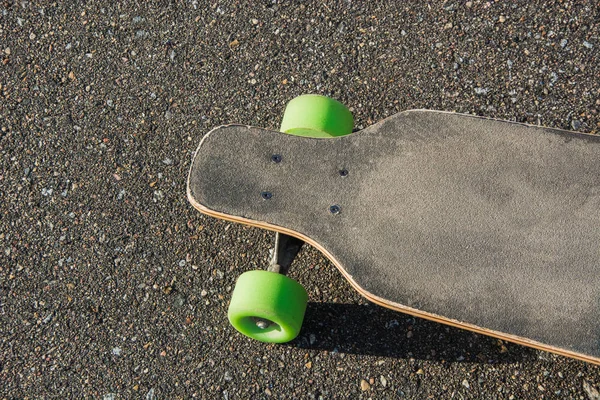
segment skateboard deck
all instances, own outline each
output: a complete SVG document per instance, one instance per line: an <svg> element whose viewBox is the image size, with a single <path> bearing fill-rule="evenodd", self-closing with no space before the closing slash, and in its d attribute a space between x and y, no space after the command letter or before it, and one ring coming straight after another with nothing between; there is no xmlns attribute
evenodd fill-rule
<svg viewBox="0 0 600 400"><path fill-rule="evenodd" d="M188 198L196 209L211 216L264 228L297 237L319 249L366 299L383 306L406 313L594 363L600 362L600 137L560 130L444 112L415 110L399 113L359 132L331 139L306 138L240 125L225 126L214 129L203 138L193 160L188 180Z"/></svg>

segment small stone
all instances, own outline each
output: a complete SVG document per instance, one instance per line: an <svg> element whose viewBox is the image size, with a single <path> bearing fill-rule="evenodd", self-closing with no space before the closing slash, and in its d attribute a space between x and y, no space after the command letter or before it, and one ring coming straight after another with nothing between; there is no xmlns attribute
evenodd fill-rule
<svg viewBox="0 0 600 400"><path fill-rule="evenodd" d="M590 43L586 41L584 41L583 44L583 46L589 49L592 49L593 48L593 44Z"/></svg>
<svg viewBox="0 0 600 400"><path fill-rule="evenodd" d="M103 396L103 400L115 400L116 396L114 393L108 393Z"/></svg>
<svg viewBox="0 0 600 400"><path fill-rule="evenodd" d="M260 22L256 19L251 19L251 23L254 25L256 25Z"/></svg>
<svg viewBox="0 0 600 400"><path fill-rule="evenodd" d="M120 347L116 347L112 349L112 354L116 356L120 356L122 352L122 349Z"/></svg>
<svg viewBox="0 0 600 400"><path fill-rule="evenodd" d="M588 382L585 379L583 382L583 388L586 393L588 396L589 400L600 400L600 395L599 391Z"/></svg>
<svg viewBox="0 0 600 400"><path fill-rule="evenodd" d="M310 361L306 363L305 366L307 369L311 369L312 367L312 361L311 363Z"/></svg>
<svg viewBox="0 0 600 400"><path fill-rule="evenodd" d="M173 164L173 160L169 158L164 158L166 159L162 160L163 164L167 165L171 165Z"/></svg>
<svg viewBox="0 0 600 400"><path fill-rule="evenodd" d="M224 375L224 380L229 382L233 380L233 377L229 371L226 371Z"/></svg>
<svg viewBox="0 0 600 400"><path fill-rule="evenodd" d="M72 81L76 79L75 75L73 71L71 71L68 75L69 79L72 80Z"/></svg>
<svg viewBox="0 0 600 400"><path fill-rule="evenodd" d="M413 333L412 331L408 331L406 335L407 338L411 338L413 337Z"/></svg>
<svg viewBox="0 0 600 400"><path fill-rule="evenodd" d="M453 26L452 22L449 22L445 24L444 29L451 29Z"/></svg>
<svg viewBox="0 0 600 400"><path fill-rule="evenodd" d="M361 379L360 386L362 391L366 391L370 390L370 386L368 382L367 381L363 379L362 381Z"/></svg>
<svg viewBox="0 0 600 400"><path fill-rule="evenodd" d="M470 387L469 383L466 379L462 381L462 386L463 386L468 389L470 389Z"/></svg>
<svg viewBox="0 0 600 400"><path fill-rule="evenodd" d="M6 55L10 55L11 53L11 49L7 47L4 51Z"/></svg>
<svg viewBox="0 0 600 400"><path fill-rule="evenodd" d="M154 389L152 388L147 392L146 396L146 400L154 400Z"/></svg>
<svg viewBox="0 0 600 400"><path fill-rule="evenodd" d="M265 393L267 396L271 396L272 394L272 393L269 388L267 388L265 389Z"/></svg>
<svg viewBox="0 0 600 400"><path fill-rule="evenodd" d="M573 130L577 130L581 127L582 123L581 122L577 120L573 120L571 123L571 126Z"/></svg>
<svg viewBox="0 0 600 400"><path fill-rule="evenodd" d="M35 40L36 36L35 33L31 32L29 36L30 40Z"/></svg>
<svg viewBox="0 0 600 400"><path fill-rule="evenodd" d="M506 21L506 17L504 16L500 16L499 18L499 22L502 23L504 23Z"/></svg>
<svg viewBox="0 0 600 400"><path fill-rule="evenodd" d="M423 369L418 369L416 373L418 375L423 375L424 373Z"/></svg>
<svg viewBox="0 0 600 400"><path fill-rule="evenodd" d="M402 36L406 36L407 35L406 31L402 30L401 29L401 34Z"/></svg>
<svg viewBox="0 0 600 400"><path fill-rule="evenodd" d="M174 306L178 308L182 307L185 303L185 298L182 294L178 294L175 298L173 304Z"/></svg>
<svg viewBox="0 0 600 400"><path fill-rule="evenodd" d="M468 8L471 8L473 4L471 1L467 1L469 2L466 2L465 6Z"/></svg>
<svg viewBox="0 0 600 400"><path fill-rule="evenodd" d="M392 320L387 323L386 324L386 328L391 329L396 327L399 326L399 323L396 319Z"/></svg>
<svg viewBox="0 0 600 400"><path fill-rule="evenodd" d="M208 293L207 292L206 290L202 290L201 293L201 297L206 297Z"/></svg>
<svg viewBox="0 0 600 400"><path fill-rule="evenodd" d="M562 48L566 47L566 46L568 42L568 40L566 39L562 39L560 43L560 45Z"/></svg>
<svg viewBox="0 0 600 400"><path fill-rule="evenodd" d="M383 387L386 387L387 385L387 380L383 375L381 376L380 377L380 381Z"/></svg>

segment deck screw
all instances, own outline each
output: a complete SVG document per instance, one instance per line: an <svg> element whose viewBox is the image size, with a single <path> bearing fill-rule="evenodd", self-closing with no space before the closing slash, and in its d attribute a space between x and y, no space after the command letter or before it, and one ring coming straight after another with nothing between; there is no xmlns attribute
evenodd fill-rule
<svg viewBox="0 0 600 400"><path fill-rule="evenodd" d="M271 192L265 191L263 192L261 192L261 196L264 200L268 200L272 198L273 196Z"/></svg>
<svg viewBox="0 0 600 400"><path fill-rule="evenodd" d="M339 205L333 205L329 207L329 209L330 213L335 215L340 213L341 209Z"/></svg>

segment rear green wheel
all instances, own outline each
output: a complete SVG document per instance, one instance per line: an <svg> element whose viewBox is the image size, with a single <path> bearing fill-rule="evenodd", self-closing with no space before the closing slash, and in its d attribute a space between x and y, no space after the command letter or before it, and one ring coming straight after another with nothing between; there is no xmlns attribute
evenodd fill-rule
<svg viewBox="0 0 600 400"><path fill-rule="evenodd" d="M324 96L308 94L300 96L291 100L286 107L280 129L283 132L294 135L319 138L326 138L346 135L352 132L354 122L353 117L348 108L341 103L333 99Z"/></svg>
<svg viewBox="0 0 600 400"><path fill-rule="evenodd" d="M251 338L264 342L281 343L293 340L300 332L307 304L308 296L306 290L297 282L284 275L268 271L256 270L244 273L238 279L231 300L228 312L229 321L239 332Z"/></svg>

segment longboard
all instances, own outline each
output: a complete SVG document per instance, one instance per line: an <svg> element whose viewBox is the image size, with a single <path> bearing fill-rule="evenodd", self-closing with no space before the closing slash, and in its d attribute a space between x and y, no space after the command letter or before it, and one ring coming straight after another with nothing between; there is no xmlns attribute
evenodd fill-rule
<svg viewBox="0 0 600 400"><path fill-rule="evenodd" d="M222 126L205 135L195 153L188 179L188 199L196 209L211 216L271 230L301 239L320 250L362 296L375 303L402 312L600 365L600 137L596 136L446 112L413 110L402 112L354 134L328 139L300 137L241 125Z"/></svg>

